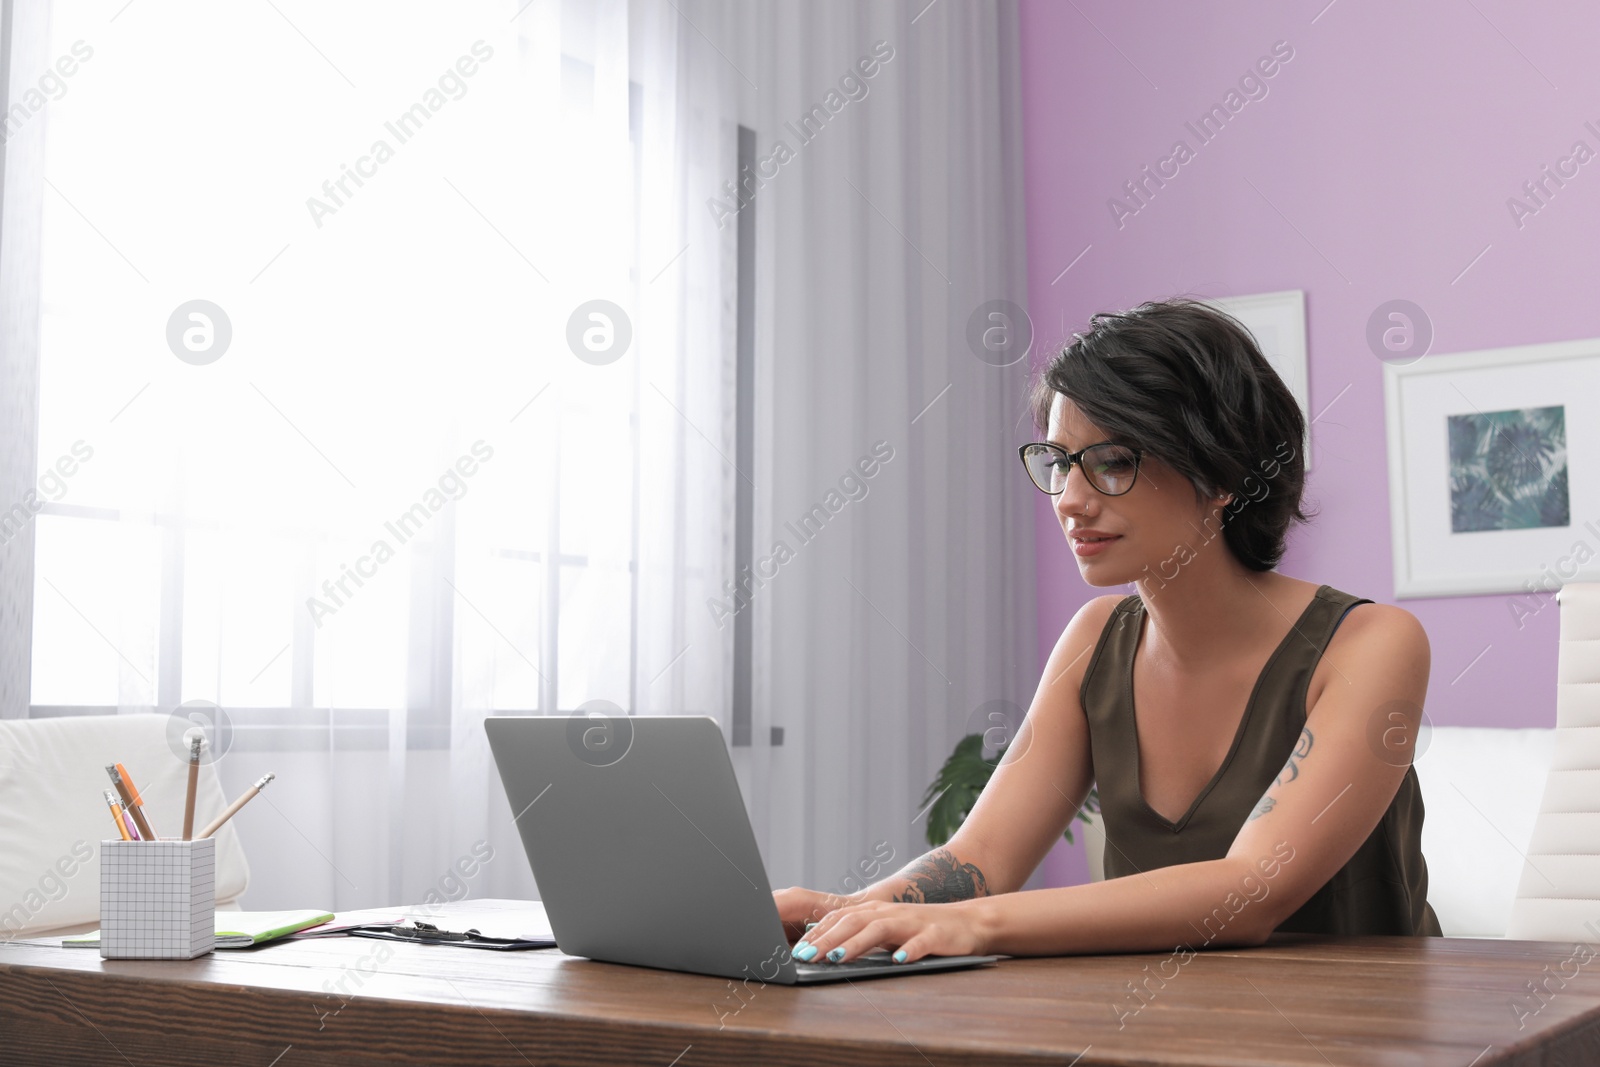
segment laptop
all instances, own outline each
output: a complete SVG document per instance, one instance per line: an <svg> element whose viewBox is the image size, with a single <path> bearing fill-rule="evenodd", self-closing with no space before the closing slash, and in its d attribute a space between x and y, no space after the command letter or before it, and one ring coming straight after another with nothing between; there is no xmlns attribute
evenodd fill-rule
<svg viewBox="0 0 1600 1067"><path fill-rule="evenodd" d="M790 985L948 970L995 962L999 956L932 956L897 965L883 949L837 964L793 960L721 730L713 718L701 716L491 717L485 720L487 736L558 947L566 954L617 963Z"/></svg>

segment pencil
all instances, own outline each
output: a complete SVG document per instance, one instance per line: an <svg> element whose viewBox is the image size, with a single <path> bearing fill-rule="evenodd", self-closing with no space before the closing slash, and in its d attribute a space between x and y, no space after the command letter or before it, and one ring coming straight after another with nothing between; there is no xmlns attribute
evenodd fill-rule
<svg viewBox="0 0 1600 1067"><path fill-rule="evenodd" d="M204 741L204 734L196 733L190 740L190 753L184 815L182 840L188 841L192 839L195 806L199 773L201 748Z"/></svg>
<svg viewBox="0 0 1600 1067"><path fill-rule="evenodd" d="M134 786L128 778L125 767L118 763L106 768L114 786L120 797L127 816L131 817L141 839L153 842L157 837L141 810L141 801Z"/></svg>
<svg viewBox="0 0 1600 1067"><path fill-rule="evenodd" d="M104 795L119 832L122 841L131 841L132 839L123 818L116 793L112 790L105 790Z"/></svg>
<svg viewBox="0 0 1600 1067"><path fill-rule="evenodd" d="M269 772L248 789L198 835L199 840L210 837L275 777L274 773Z"/></svg>

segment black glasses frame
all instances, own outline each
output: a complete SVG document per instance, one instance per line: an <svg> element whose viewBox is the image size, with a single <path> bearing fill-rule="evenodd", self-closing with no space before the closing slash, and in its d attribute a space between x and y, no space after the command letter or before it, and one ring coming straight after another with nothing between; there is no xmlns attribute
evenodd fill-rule
<svg viewBox="0 0 1600 1067"><path fill-rule="evenodd" d="M1064 491L1066 478L1075 464L1085 470L1086 481L1101 495L1118 496L1129 492L1136 482L1144 452L1139 448L1112 441L1104 441L1089 445L1074 453L1054 442L1030 442L1019 447L1018 452L1031 481L1039 490L1047 495L1055 496ZM1109 492L1100 486L1082 461L1088 451L1107 445L1124 449L1134 455L1134 473L1127 488L1115 493ZM1067 461L1067 473L1063 478L1063 488L1053 492L1038 484L1028 463L1028 449L1043 448L1052 450Z"/></svg>

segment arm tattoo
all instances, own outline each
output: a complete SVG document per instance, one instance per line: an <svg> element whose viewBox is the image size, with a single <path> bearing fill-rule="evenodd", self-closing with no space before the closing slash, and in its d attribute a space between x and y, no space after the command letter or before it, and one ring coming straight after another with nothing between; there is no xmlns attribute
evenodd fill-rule
<svg viewBox="0 0 1600 1067"><path fill-rule="evenodd" d="M1273 785L1280 786L1296 779L1299 775L1299 764L1308 754L1314 743L1314 736L1308 728L1304 728L1290 757L1275 779ZM1246 822L1252 821L1271 811L1275 805L1275 798L1264 794L1247 818Z"/></svg>
<svg viewBox="0 0 1600 1067"><path fill-rule="evenodd" d="M904 873L908 883L903 891L892 898L893 902L914 903L946 903L989 895L985 876L974 864L960 862L948 849L941 848L927 854L910 865Z"/></svg>
<svg viewBox="0 0 1600 1067"><path fill-rule="evenodd" d="M1298 764L1307 756L1314 743L1314 737L1309 728L1303 728L1301 735L1294 749L1284 767L1275 780L1275 785L1281 785L1296 779L1299 774Z"/></svg>

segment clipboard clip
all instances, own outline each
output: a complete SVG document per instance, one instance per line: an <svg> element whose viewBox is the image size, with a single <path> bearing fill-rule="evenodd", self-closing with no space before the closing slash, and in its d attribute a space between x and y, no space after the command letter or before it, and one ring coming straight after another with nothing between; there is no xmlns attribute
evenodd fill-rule
<svg viewBox="0 0 1600 1067"><path fill-rule="evenodd" d="M513 943L512 939L488 937L475 928L460 932L454 932L441 929L433 924L415 919L411 927L397 925L390 928L388 932L395 936L423 942L464 942L468 941L497 944Z"/></svg>
<svg viewBox="0 0 1600 1067"><path fill-rule="evenodd" d="M495 950L511 950L555 947L555 942L550 938L495 937L482 934L476 927L459 932L444 930L433 924L419 920L413 920L411 925L389 924L378 924L353 928L346 932L352 936L427 944L453 944L460 947Z"/></svg>

